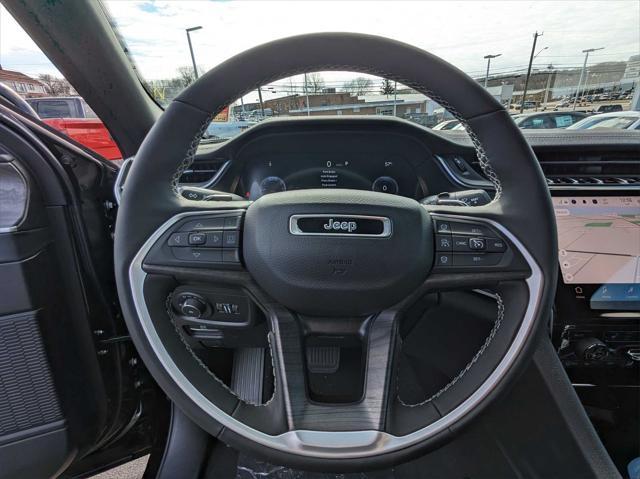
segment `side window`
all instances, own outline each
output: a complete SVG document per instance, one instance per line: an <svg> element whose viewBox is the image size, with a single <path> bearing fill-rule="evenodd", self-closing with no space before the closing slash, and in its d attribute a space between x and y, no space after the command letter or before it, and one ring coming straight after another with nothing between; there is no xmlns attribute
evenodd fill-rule
<svg viewBox="0 0 640 479"><path fill-rule="evenodd" d="M41 118L69 118L73 116L71 110L69 102L62 100L51 100L47 101L42 101L38 103L38 113Z"/></svg>
<svg viewBox="0 0 640 479"><path fill-rule="evenodd" d="M577 118L572 115L559 115L554 117L555 123L555 127L558 128L565 128L569 126L577 121Z"/></svg>
<svg viewBox="0 0 640 479"><path fill-rule="evenodd" d="M532 117L534 118L529 118L522 122L520 126L520 128L525 129L542 129L546 128L545 121L543 117Z"/></svg>
<svg viewBox="0 0 640 479"><path fill-rule="evenodd" d="M97 114L96 114L86 102L87 101L82 100L82 105L84 112L85 117L88 118L94 118L94 119L98 118Z"/></svg>

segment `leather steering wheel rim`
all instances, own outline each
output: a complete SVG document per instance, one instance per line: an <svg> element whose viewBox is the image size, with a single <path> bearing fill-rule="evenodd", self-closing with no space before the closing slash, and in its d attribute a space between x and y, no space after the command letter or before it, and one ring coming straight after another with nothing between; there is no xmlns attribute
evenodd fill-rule
<svg viewBox="0 0 640 479"><path fill-rule="evenodd" d="M249 449L273 461L308 469L359 470L387 466L407 459L441 443L490 404L531 356L537 334L542 330L553 300L557 275L555 221L546 182L534 154L509 116L488 92L461 71L433 55L409 45L379 37L346 33L324 33L293 37L268 43L233 57L201 77L172 102L148 134L130 170L118 213L115 237L116 281L125 319L136 348L155 379L177 405L208 432L237 447ZM529 268L517 287L504 275L504 288L516 299L500 299L502 322L510 327L493 343L496 359L485 366L479 361L474 367L482 371L482 380L459 381L448 393L453 404L429 426L397 436L369 431L339 431L331 436L313 434L295 429L290 435L266 433L246 424L251 422L256 410L234 403L220 384L192 381L192 377L203 374L196 363L178 367L171 360L184 353L170 335L175 333L156 318L167 315L164 301L145 289L145 282L158 275L142 266L151 248L178 220L207 213L224 214L230 210L251 208L251 203L216 204L186 200L177 193L177 180L193 159L199 140L214 115L242 95L267 82L299 73L324 70L343 70L374 74L406 84L435 100L460 119L471 136L482 167L496 188L496 199L487 206L468 208L442 206L430 208L429 215L482 221L502 235ZM222 398L210 408L208 394ZM278 430L274 424L266 424L264 430Z"/></svg>

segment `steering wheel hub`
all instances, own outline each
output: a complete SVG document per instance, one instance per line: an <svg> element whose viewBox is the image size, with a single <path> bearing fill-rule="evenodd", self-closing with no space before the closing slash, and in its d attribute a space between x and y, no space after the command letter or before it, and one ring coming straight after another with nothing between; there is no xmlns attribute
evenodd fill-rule
<svg viewBox="0 0 640 479"><path fill-rule="evenodd" d="M292 310L308 315L347 316L358 316L370 314L390 306L408 296L427 276L432 266L434 253L432 222L427 211L416 202L406 198L382 193L350 190L308 190L277 193L262 197L248 208L245 219L243 254L247 268L259 285L275 299Z"/></svg>

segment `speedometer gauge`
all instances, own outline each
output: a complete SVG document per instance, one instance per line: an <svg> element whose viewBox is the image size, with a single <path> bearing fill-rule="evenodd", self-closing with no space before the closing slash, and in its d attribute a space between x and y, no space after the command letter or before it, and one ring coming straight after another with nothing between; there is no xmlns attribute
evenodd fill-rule
<svg viewBox="0 0 640 479"><path fill-rule="evenodd" d="M372 191L382 192L392 194L397 194L399 189L398 183L392 177L386 176L381 176L374 181L372 187Z"/></svg>
<svg viewBox="0 0 640 479"><path fill-rule="evenodd" d="M262 195L284 191L286 190L286 185L283 179L277 176L269 176L260 181L260 189Z"/></svg>

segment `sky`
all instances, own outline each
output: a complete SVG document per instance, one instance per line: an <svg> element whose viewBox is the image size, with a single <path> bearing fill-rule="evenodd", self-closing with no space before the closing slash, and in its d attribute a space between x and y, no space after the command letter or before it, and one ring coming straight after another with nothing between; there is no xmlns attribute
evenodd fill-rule
<svg viewBox="0 0 640 479"><path fill-rule="evenodd" d="M446 1L246 1L147 1L105 0L105 4L124 39L142 76L148 80L175 77L177 67L191 65L185 28L199 26L204 28L191 34L197 64L207 69L248 48L275 39L297 34L324 31L347 31L369 33L390 37L426 49L452 63L474 77L483 76L486 66L485 54L502 54L491 62L493 73L527 69L534 31L542 32L536 51L546 48L535 58L534 67L544 68L551 63L556 66L581 67L584 58L583 49L606 47L590 55L590 63L626 60L632 55L640 53L640 2L636 0L614 1ZM6 69L18 70L31 75L58 72L4 9L0 6L0 64ZM344 81L346 74L330 73L324 75L329 87Z"/></svg>

